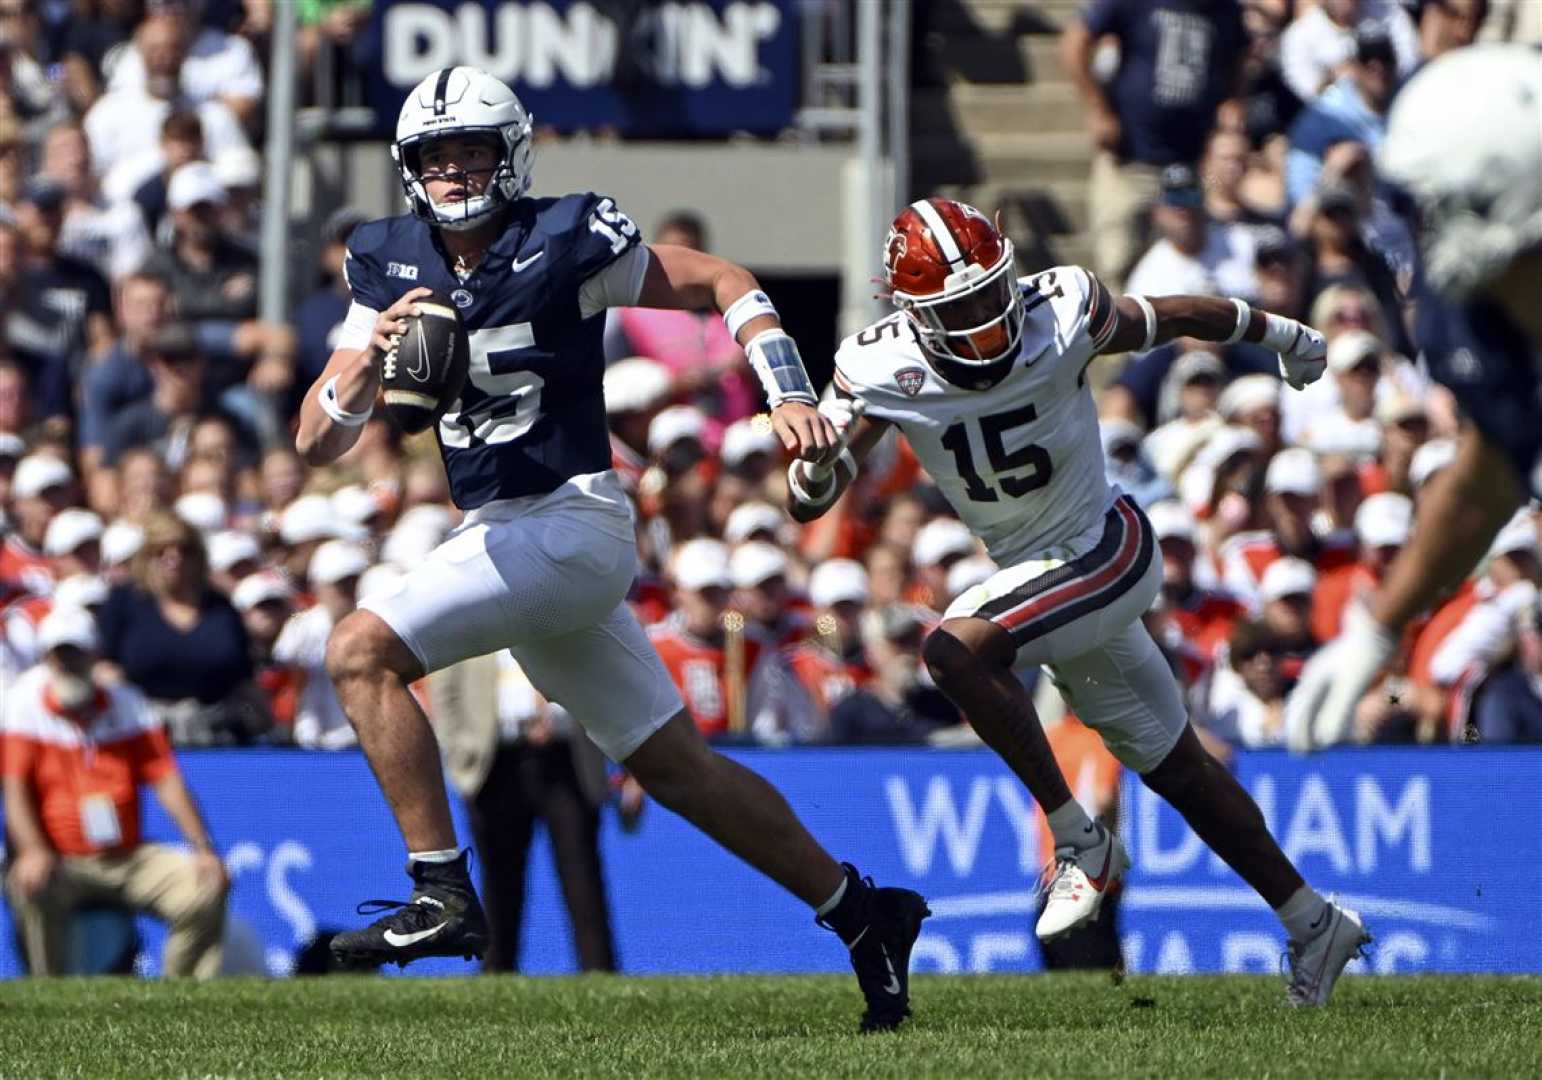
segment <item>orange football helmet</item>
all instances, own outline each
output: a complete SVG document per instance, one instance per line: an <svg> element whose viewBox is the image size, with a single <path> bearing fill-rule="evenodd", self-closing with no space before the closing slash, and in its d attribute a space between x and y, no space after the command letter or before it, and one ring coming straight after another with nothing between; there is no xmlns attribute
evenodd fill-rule
<svg viewBox="0 0 1542 1080"><path fill-rule="evenodd" d="M1012 244L977 208L941 197L915 201L895 218L887 235L884 252L885 280L894 303L911 321L923 345L940 362L937 370L952 382L973 388L989 388L1010 368L1025 325L1022 298L1017 284Z"/></svg>

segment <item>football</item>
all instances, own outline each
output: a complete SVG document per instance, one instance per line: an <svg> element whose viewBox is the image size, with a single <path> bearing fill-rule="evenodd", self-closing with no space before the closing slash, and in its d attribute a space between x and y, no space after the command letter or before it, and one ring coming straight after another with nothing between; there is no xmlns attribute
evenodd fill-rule
<svg viewBox="0 0 1542 1080"><path fill-rule="evenodd" d="M385 409L395 424L405 433L414 434L428 429L458 398L467 376L469 361L469 340L457 310L449 299L436 293L416 302L420 314L406 318L407 330L395 341L395 348L383 358L381 374Z"/></svg>

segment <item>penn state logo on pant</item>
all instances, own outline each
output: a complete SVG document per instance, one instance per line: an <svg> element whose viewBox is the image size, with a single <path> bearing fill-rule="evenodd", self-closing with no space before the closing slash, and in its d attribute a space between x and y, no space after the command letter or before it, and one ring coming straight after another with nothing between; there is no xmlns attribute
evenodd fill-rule
<svg viewBox="0 0 1542 1080"><path fill-rule="evenodd" d="M918 394L924 385L926 377L924 369L917 367L908 367L895 372L895 378L901 390L908 396L914 397Z"/></svg>
<svg viewBox="0 0 1542 1080"><path fill-rule="evenodd" d="M454 290L451 294L451 299L457 308L463 309L468 307L473 303L474 299L473 295L467 290L462 288Z"/></svg>

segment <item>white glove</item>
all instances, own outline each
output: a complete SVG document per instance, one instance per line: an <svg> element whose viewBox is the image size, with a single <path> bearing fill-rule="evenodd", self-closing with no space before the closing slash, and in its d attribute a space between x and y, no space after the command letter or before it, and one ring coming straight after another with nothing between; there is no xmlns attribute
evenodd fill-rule
<svg viewBox="0 0 1542 1080"><path fill-rule="evenodd" d="M1294 752L1302 753L1343 742L1349 735L1356 707L1396 649L1397 637L1374 620L1363 606L1356 605L1346 612L1340 636L1319 650L1307 663L1285 706L1286 745Z"/></svg>
<svg viewBox="0 0 1542 1080"><path fill-rule="evenodd" d="M817 486L823 484L833 471L837 462L845 462L853 476L856 472L855 461L848 448L851 439L855 434L855 423L866 411L866 402L859 398L846 398L834 396L822 401L817 410L829 420L836 431L839 440L833 456L824 464L804 463L804 474Z"/></svg>
<svg viewBox="0 0 1542 1080"><path fill-rule="evenodd" d="M1281 376L1293 389L1300 390L1321 378L1326 370L1326 342L1322 334L1309 326L1292 320L1279 319L1290 326L1289 341L1271 341L1275 327L1273 321L1276 317L1271 317L1270 335L1266 335L1265 343L1277 349Z"/></svg>

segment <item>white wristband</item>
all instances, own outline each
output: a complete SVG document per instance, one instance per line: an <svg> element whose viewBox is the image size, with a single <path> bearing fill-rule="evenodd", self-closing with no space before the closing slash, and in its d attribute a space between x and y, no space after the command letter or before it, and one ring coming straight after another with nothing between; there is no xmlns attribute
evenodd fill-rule
<svg viewBox="0 0 1542 1080"><path fill-rule="evenodd" d="M796 343L782 329L768 329L755 336L746 347L747 356L765 391L769 404L773 409L788 401L799 401L814 406L818 401L817 395L802 362Z"/></svg>
<svg viewBox="0 0 1542 1080"><path fill-rule="evenodd" d="M1157 317L1153 306L1145 296L1131 294L1129 298L1139 306L1144 316L1146 328L1146 333L1144 341L1137 351L1142 352L1148 351L1154 346L1157 335Z"/></svg>
<svg viewBox="0 0 1542 1080"><path fill-rule="evenodd" d="M811 509L822 509L834 501L839 487L829 470L823 470L828 485L821 495L812 495L804 485L805 472L812 474L816 469L807 462L800 459L792 462L788 469L787 477L789 489L796 502ZM809 474L808 480L817 483L820 478Z"/></svg>
<svg viewBox="0 0 1542 1080"><path fill-rule="evenodd" d="M1230 345L1241 341L1250 327L1251 321L1251 307L1246 301L1236 298L1230 299L1237 311L1237 324L1231 336L1226 339L1224 344Z"/></svg>
<svg viewBox="0 0 1542 1080"><path fill-rule="evenodd" d="M749 322L761 316L769 316L780 319L778 313L764 292L757 289L745 294L731 304L723 314L723 319L731 336L736 340L741 329Z"/></svg>
<svg viewBox="0 0 1542 1080"><path fill-rule="evenodd" d="M1275 352L1287 354L1291 353L1299 341L1303 330L1302 324L1293 319L1265 312L1265 329L1260 341L1261 345Z"/></svg>
<svg viewBox="0 0 1542 1080"><path fill-rule="evenodd" d="M369 421L373 412L373 402L362 412L352 412L344 409L338 399L336 386L339 376L333 375L322 387L318 395L318 403L325 414L337 424L348 427L360 427Z"/></svg>

